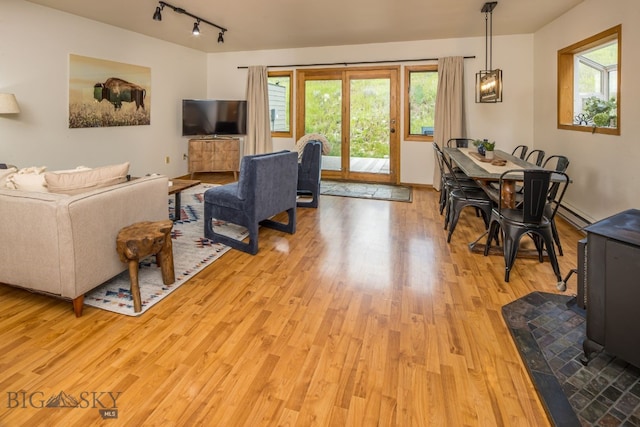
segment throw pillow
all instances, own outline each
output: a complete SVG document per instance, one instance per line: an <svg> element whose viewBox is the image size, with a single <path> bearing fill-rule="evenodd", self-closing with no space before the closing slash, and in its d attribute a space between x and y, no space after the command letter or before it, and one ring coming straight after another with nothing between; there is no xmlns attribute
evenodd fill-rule
<svg viewBox="0 0 640 427"><path fill-rule="evenodd" d="M130 163L128 162L122 164L99 167L94 169L50 172L44 174L49 191L53 193L59 193L73 195L100 188L120 183L125 182L129 169Z"/></svg>
<svg viewBox="0 0 640 427"><path fill-rule="evenodd" d="M45 165L41 167L30 167L21 169L7 177L5 185L8 188L26 191L43 192L48 192L45 182L43 173L46 169Z"/></svg>

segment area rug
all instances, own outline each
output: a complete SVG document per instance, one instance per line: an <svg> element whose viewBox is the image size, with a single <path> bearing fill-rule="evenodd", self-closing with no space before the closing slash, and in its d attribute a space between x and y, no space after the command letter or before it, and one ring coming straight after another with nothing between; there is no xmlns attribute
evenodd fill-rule
<svg viewBox="0 0 640 427"><path fill-rule="evenodd" d="M348 197L382 200L408 202L412 202L412 187L383 184L347 182L323 180L321 182L320 194L326 195Z"/></svg>
<svg viewBox="0 0 640 427"><path fill-rule="evenodd" d="M84 301L86 305L130 316L139 316L170 294L200 271L216 260L231 248L221 244L212 242L204 237L203 212L203 194L206 189L216 185L202 184L182 192L180 219L175 222L171 233L174 259L175 282L170 285L163 285L161 271L154 256L142 260L139 269L139 282L143 309L139 313L134 312L128 271L123 272L86 295ZM241 240L248 235L245 228L217 220L214 224L215 231ZM169 195L169 207L170 217L174 218L174 197Z"/></svg>
<svg viewBox="0 0 640 427"><path fill-rule="evenodd" d="M582 362L583 357L582 344L586 334L585 312L575 305L573 297L539 292L534 292L503 307L502 312L517 347L552 423L557 426L640 426L640 369L606 353L602 352L585 366Z"/></svg>

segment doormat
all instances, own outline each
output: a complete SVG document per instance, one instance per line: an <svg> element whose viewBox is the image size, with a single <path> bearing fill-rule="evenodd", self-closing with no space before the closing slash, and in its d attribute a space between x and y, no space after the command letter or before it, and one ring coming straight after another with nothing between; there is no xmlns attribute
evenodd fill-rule
<svg viewBox="0 0 640 427"><path fill-rule="evenodd" d="M324 195L348 197L393 201L412 202L412 187L385 184L369 183L350 182L322 180L320 188L320 194Z"/></svg>
<svg viewBox="0 0 640 427"><path fill-rule="evenodd" d="M219 258L231 248L219 243L215 243L204 237L203 193L207 189L217 185L202 184L183 191L180 216L180 220L175 221L171 232L175 275L176 281L170 285L163 285L161 270L153 256L143 259L139 265L139 282L142 304L142 311L135 313L133 306L128 269L86 294L84 301L85 305L131 316L139 316L181 286L200 271ZM213 224L215 231L241 240L248 235L244 227L215 220ZM174 212L174 197L169 195L169 207L170 217Z"/></svg>
<svg viewBox="0 0 640 427"><path fill-rule="evenodd" d="M581 361L584 357L582 343L586 335L585 311L576 306L573 297L541 292L534 292L503 307L502 313L520 354L552 423L557 426L640 426L640 369L604 352L593 358L585 367Z"/></svg>

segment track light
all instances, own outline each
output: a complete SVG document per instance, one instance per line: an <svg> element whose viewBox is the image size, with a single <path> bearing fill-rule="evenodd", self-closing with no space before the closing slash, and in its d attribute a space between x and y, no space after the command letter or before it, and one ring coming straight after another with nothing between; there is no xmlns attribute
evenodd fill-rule
<svg viewBox="0 0 640 427"><path fill-rule="evenodd" d="M162 21L162 17L161 13L165 6L171 9L175 12L179 14L183 14L188 16L196 20L193 27L192 32L193 35L200 35L199 23L203 22L220 30L218 37L218 43L224 43L224 33L229 30L209 21L192 14L182 8L174 6L163 1L160 1L153 15L153 19L156 21Z"/></svg>
<svg viewBox="0 0 640 427"><path fill-rule="evenodd" d="M153 20L158 21L162 21L162 17L161 12L164 6L165 5L157 6L155 12L153 16Z"/></svg>

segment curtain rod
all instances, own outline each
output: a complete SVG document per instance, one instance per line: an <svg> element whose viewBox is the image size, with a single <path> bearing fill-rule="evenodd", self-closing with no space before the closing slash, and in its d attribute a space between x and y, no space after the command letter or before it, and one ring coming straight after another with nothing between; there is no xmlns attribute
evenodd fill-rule
<svg viewBox="0 0 640 427"><path fill-rule="evenodd" d="M389 60L368 61L350 62L319 63L309 64L301 64L279 65L267 65L268 68L285 68L298 67L321 66L328 66L341 65L345 66L352 65L377 64L383 63L402 62L436 61L440 58L422 58L420 59ZM463 59L472 59L476 58L475 54L474 56L464 56ZM249 66L238 66L237 69L247 69Z"/></svg>

